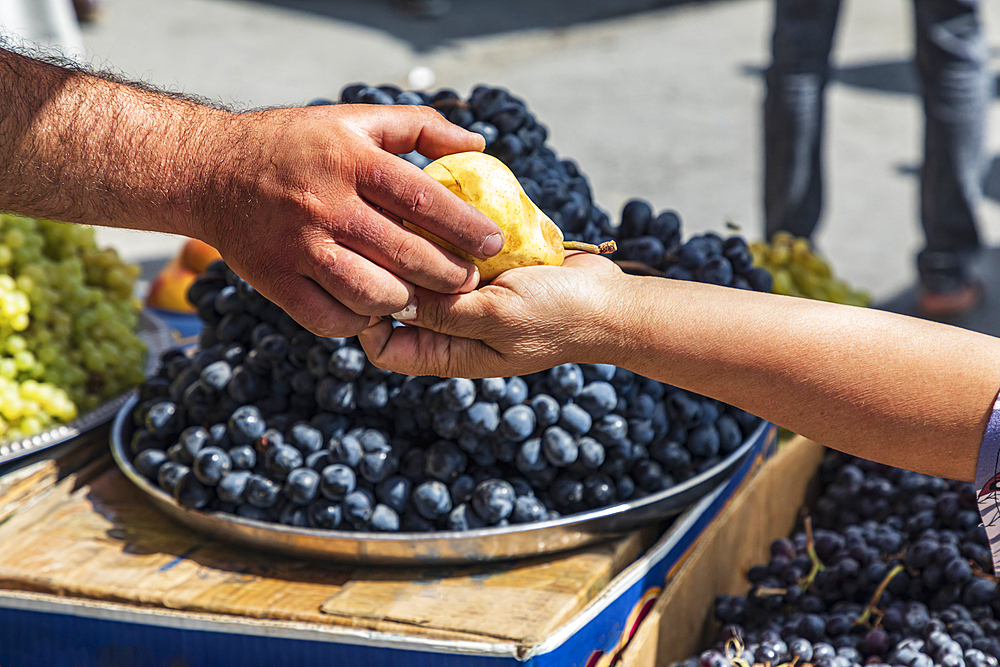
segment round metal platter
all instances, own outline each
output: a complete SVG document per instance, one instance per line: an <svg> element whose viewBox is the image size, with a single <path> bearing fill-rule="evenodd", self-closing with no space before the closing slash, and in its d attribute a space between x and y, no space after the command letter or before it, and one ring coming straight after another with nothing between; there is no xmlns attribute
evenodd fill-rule
<svg viewBox="0 0 1000 667"><path fill-rule="evenodd" d="M380 533L302 528L246 519L224 512L195 510L183 506L133 467L127 449L133 430L131 413L138 400L134 395L121 407L111 430L111 447L113 456L123 473L164 513L182 525L216 539L287 556L370 564L453 564L515 559L554 553L602 541L663 520L681 513L726 480L752 451L756 451L766 438L770 424L762 422L746 442L714 467L678 485L635 501L567 516L551 521L466 531L453 531Z"/></svg>
<svg viewBox="0 0 1000 667"><path fill-rule="evenodd" d="M55 427L23 439L0 441L0 465L60 444L112 421L133 392L126 392L67 424ZM136 334L147 346L145 372L148 377L156 371L161 354L175 345L175 341L169 327L158 317L146 311L140 312Z"/></svg>

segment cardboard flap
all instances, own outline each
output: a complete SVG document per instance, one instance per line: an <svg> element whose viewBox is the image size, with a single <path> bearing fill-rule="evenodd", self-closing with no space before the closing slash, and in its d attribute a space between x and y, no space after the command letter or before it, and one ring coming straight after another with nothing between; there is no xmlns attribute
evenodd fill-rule
<svg viewBox="0 0 1000 667"><path fill-rule="evenodd" d="M826 451L822 446L801 436L794 436L770 459L706 530L690 555L664 589L653 610L641 626L623 655L622 664L626 666L667 665L694 655L713 643L719 624L714 618L714 597L719 594L745 594L749 587L745 574L752 565L767 561L771 542L790 533L799 518L803 502L808 498L816 471Z"/></svg>

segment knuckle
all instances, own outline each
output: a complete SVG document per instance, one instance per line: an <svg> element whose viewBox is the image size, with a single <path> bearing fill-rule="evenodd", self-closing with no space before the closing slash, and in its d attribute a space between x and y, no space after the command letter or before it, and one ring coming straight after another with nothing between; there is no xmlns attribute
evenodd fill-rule
<svg viewBox="0 0 1000 667"><path fill-rule="evenodd" d="M302 313L294 284L298 276L294 271L289 271L283 263L277 262L256 264L248 281L254 286L257 291L267 299L288 312L298 311ZM264 277L260 281L254 278L258 275Z"/></svg>
<svg viewBox="0 0 1000 667"><path fill-rule="evenodd" d="M391 260L394 266L407 271L411 271L418 268L423 265L420 240L412 234L405 234L393 250L391 256Z"/></svg>
<svg viewBox="0 0 1000 667"><path fill-rule="evenodd" d="M395 285L386 285L382 281L370 280L364 285L353 284L352 295L354 299L352 310L360 315L371 316L384 316L396 313L405 308L409 300L409 295L406 290L394 289Z"/></svg>
<svg viewBox="0 0 1000 667"><path fill-rule="evenodd" d="M409 215L423 217L429 214L434 206L434 198L429 189L434 186L424 178L401 177L396 165L379 162L369 166L366 176L370 186L374 189L387 192L392 192L400 207Z"/></svg>
<svg viewBox="0 0 1000 667"><path fill-rule="evenodd" d="M417 307L417 314L420 322L420 326L428 328L434 331L438 331L447 332L447 314L438 299L432 299L420 298Z"/></svg>
<svg viewBox="0 0 1000 667"><path fill-rule="evenodd" d="M384 161L380 160L359 161L358 167L360 172L356 178L374 191L381 191L390 188L394 186L393 180Z"/></svg>
<svg viewBox="0 0 1000 667"><path fill-rule="evenodd" d="M285 280L275 287L275 295L270 299L303 327L318 335L330 335L319 333L329 327L323 313L319 312L314 308L310 308L308 303L301 295L301 286L296 286L292 280Z"/></svg>
<svg viewBox="0 0 1000 667"><path fill-rule="evenodd" d="M406 182L398 181L394 184L397 191L398 200L409 218L421 220L432 216L435 206L435 198L429 190L429 185L421 179L408 179Z"/></svg>
<svg viewBox="0 0 1000 667"><path fill-rule="evenodd" d="M408 300L405 292L401 297L395 295L393 290L382 285L375 285L373 280L366 286L361 286L353 283L349 286L350 306L351 310L359 315L369 316L384 316L399 312L406 306Z"/></svg>
<svg viewBox="0 0 1000 667"><path fill-rule="evenodd" d="M454 348L454 342L450 340L445 340L439 342L434 348L430 356L429 371L435 375L442 377L450 377L455 375L455 369L457 358Z"/></svg>
<svg viewBox="0 0 1000 667"><path fill-rule="evenodd" d="M305 274L322 277L321 288L333 294L336 299L357 316L379 316L392 314L405 307L409 299L408 291L393 281L374 276L355 267L345 256L352 251L332 243L322 252L308 254Z"/></svg>
<svg viewBox="0 0 1000 667"><path fill-rule="evenodd" d="M454 308L449 307L450 298L434 304L435 306L433 314L435 326L439 330L453 335L464 336L468 329L468 322Z"/></svg>
<svg viewBox="0 0 1000 667"><path fill-rule="evenodd" d="M423 216L429 214L433 208L434 202L433 196L421 185L416 185L412 191L405 194L405 201L409 210L416 215Z"/></svg>
<svg viewBox="0 0 1000 667"><path fill-rule="evenodd" d="M302 271L303 275L323 276L336 279L344 250L338 244L330 243L321 245L315 245L311 248L311 252L307 252L302 255L303 266Z"/></svg>
<svg viewBox="0 0 1000 667"><path fill-rule="evenodd" d="M422 286L440 293L448 294L457 292L468 282L474 270L442 259L422 237L410 233L397 242L388 254L388 267L394 273L417 282Z"/></svg>
<svg viewBox="0 0 1000 667"><path fill-rule="evenodd" d="M428 106L424 106L412 106L408 107L424 118L434 120L442 118L441 113L432 107Z"/></svg>
<svg viewBox="0 0 1000 667"><path fill-rule="evenodd" d="M380 348L376 349L366 349L366 355L370 363L377 368L381 370L389 370L383 360L384 352L384 348Z"/></svg>
<svg viewBox="0 0 1000 667"><path fill-rule="evenodd" d="M436 122L444 117L437 110L429 106L424 106L408 105L402 110L406 113L412 116L416 122L422 125L426 125L430 123Z"/></svg>
<svg viewBox="0 0 1000 667"><path fill-rule="evenodd" d="M366 326L369 318L353 313L335 300L327 301L328 307L318 308L302 299L298 299L289 305L287 312L300 324L314 334L325 337L349 337L359 334Z"/></svg>

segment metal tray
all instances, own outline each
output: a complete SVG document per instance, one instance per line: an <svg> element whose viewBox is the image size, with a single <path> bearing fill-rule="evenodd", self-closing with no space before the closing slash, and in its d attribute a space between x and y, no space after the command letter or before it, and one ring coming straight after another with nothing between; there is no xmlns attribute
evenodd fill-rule
<svg viewBox="0 0 1000 667"><path fill-rule="evenodd" d="M678 485L636 501L567 516L551 521L476 530L405 533L382 533L301 528L246 519L229 513L200 511L185 507L133 468L127 449L134 428L130 414L138 399L134 395L121 407L112 427L110 439L112 453L120 469L152 502L158 509L180 524L216 539L287 556L370 564L453 564L515 559L554 553L602 541L667 519L681 513L726 480L751 452L759 452L767 439L770 424L763 421L743 445L714 467Z"/></svg>
<svg viewBox="0 0 1000 667"><path fill-rule="evenodd" d="M70 422L19 440L0 441L0 465L60 444L112 421L133 392L126 392ZM136 334L147 346L145 372L148 377L156 371L161 354L176 344L170 328L158 317L144 310L140 312Z"/></svg>

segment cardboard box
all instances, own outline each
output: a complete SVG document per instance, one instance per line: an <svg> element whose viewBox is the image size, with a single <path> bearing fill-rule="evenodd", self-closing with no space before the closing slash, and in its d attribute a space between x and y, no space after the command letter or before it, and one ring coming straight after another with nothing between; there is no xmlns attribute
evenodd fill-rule
<svg viewBox="0 0 1000 667"><path fill-rule="evenodd" d="M280 558L214 542L173 523L157 512L114 466L99 439L80 445L98 455L83 466L77 451L72 469L61 467L61 459L40 460L0 479L0 666L40 665L178 667L354 665L609 665L656 603L659 592L700 536L776 446L776 429L770 426L737 474L676 520L668 532L655 528L562 555L470 567L368 568Z"/></svg>
<svg viewBox="0 0 1000 667"><path fill-rule="evenodd" d="M815 475L826 451L825 447L796 435L778 451L747 484L703 534L690 555L680 566L622 656L622 667L664 666L697 654L715 642L720 627L713 615L714 598L720 594L743 595L751 588L745 576L751 566L768 561L772 541L790 534L816 492Z"/></svg>

